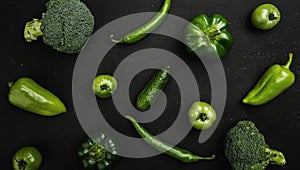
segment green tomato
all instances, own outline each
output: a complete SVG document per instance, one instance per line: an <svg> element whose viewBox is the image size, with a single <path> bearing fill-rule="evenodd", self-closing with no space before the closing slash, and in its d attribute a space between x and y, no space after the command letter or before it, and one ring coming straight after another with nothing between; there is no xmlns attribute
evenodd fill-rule
<svg viewBox="0 0 300 170"><path fill-rule="evenodd" d="M114 92L116 91L117 87L117 82L115 78L109 75L99 75L94 79L92 87L93 92L99 97L102 98L107 98L111 97Z"/></svg>
<svg viewBox="0 0 300 170"><path fill-rule="evenodd" d="M251 15L251 21L253 25L257 28L261 30L269 30L276 26L280 20L281 16L280 17L280 12L277 7L271 4L262 4L255 8Z"/></svg>
<svg viewBox="0 0 300 170"><path fill-rule="evenodd" d="M16 152L13 157L12 163L13 167L14 170L38 170L42 162L42 156L40 152L35 147L29 146L25 146L27 147L23 147Z"/></svg>
<svg viewBox="0 0 300 170"><path fill-rule="evenodd" d="M198 102L193 103L189 110L189 120L193 127L196 129L202 130L207 129L213 124L216 119L216 113L214 109L208 103L204 102L196 101Z"/></svg>

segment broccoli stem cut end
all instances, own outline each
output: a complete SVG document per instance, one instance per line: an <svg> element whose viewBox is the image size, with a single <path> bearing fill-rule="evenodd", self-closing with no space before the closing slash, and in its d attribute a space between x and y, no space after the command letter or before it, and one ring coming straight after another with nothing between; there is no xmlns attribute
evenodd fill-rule
<svg viewBox="0 0 300 170"><path fill-rule="evenodd" d="M270 157L269 160L271 164L280 165L284 165L286 164L286 160L282 152L278 151L274 149L269 148L265 150L269 153Z"/></svg>
<svg viewBox="0 0 300 170"><path fill-rule="evenodd" d="M42 24L40 20L34 18L33 20L26 23L24 31L24 37L27 42L32 42L33 40L37 40L37 37L44 35L43 34L41 30L41 24Z"/></svg>

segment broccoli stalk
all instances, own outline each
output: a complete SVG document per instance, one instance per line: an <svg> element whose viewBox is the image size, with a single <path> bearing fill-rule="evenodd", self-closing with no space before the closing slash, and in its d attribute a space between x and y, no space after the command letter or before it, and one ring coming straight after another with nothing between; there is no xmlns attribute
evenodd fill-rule
<svg viewBox="0 0 300 170"><path fill-rule="evenodd" d="M241 121L232 128L230 130L227 134L225 141L225 154L232 167L232 170L264 170L268 164L283 165L287 162L282 152L276 150L269 147L265 141L264 137L255 126L254 122L248 121Z"/></svg>
<svg viewBox="0 0 300 170"><path fill-rule="evenodd" d="M37 40L37 36L38 37L43 35L43 32L41 30L41 24L42 24L40 20L34 18L33 20L26 23L24 31L24 37L27 42L32 42L33 40Z"/></svg>
<svg viewBox="0 0 300 170"><path fill-rule="evenodd" d="M270 156L269 160L271 164L278 165L284 165L286 162L285 158L282 152L278 151L274 149L268 148L266 148L266 151Z"/></svg>

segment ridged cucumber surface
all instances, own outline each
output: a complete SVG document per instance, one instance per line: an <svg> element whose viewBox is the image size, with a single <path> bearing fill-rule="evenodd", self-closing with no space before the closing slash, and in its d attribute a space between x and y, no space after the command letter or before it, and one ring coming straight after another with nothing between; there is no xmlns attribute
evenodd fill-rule
<svg viewBox="0 0 300 170"><path fill-rule="evenodd" d="M137 99L136 105L137 109L141 111L145 111L149 109L159 94L161 90L163 90L168 83L171 77L169 73L169 66L166 67L158 71L151 79L145 87L140 93Z"/></svg>

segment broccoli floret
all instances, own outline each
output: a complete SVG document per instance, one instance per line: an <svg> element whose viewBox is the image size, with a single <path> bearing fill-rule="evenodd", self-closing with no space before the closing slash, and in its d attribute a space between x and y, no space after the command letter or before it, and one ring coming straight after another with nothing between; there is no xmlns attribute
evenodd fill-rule
<svg viewBox="0 0 300 170"><path fill-rule="evenodd" d="M33 40L37 40L37 37L44 35L43 34L40 27L41 27L41 23L39 19L33 19L33 21L27 22L25 26L24 33L24 38L25 38L27 42L31 42Z"/></svg>
<svg viewBox="0 0 300 170"><path fill-rule="evenodd" d="M248 121L240 121L232 128L230 130L227 134L225 141L225 154L232 167L232 170L263 170L268 164L283 165L287 162L286 161L284 155L279 151L272 149L267 145L264 137L255 126L254 122Z"/></svg>
<svg viewBox="0 0 300 170"><path fill-rule="evenodd" d="M90 37L94 29L94 17L86 5L79 0L51 0L46 3L46 11L43 15L42 20L34 19L33 21L27 22L25 27L24 34L24 38L29 42L36 40L38 36L43 36L43 42L58 51L72 54L73 53L79 53L89 37Z"/></svg>

